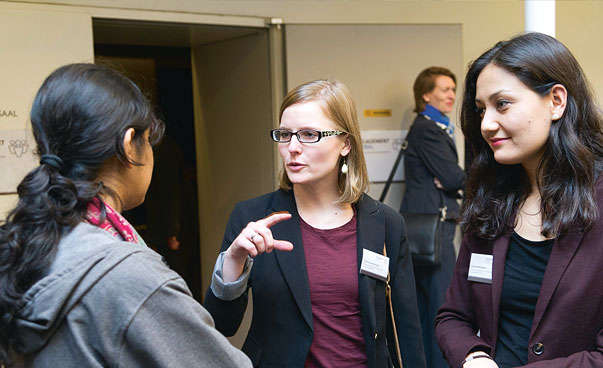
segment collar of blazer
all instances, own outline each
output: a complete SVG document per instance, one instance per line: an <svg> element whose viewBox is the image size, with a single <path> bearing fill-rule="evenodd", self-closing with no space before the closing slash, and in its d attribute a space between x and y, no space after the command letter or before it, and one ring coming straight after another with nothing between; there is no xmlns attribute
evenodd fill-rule
<svg viewBox="0 0 603 368"><path fill-rule="evenodd" d="M445 139L452 149L452 150L457 158L458 160L458 154L456 149L456 145L454 140L446 131L446 127L442 124L435 121L424 115L420 114L417 115L417 120L421 119L437 128L437 130Z"/></svg>
<svg viewBox="0 0 603 368"><path fill-rule="evenodd" d="M292 191L278 190L272 200L271 212L288 211L293 215L292 220L280 222L271 228L275 239L285 239L294 243L294 249L290 252L274 252L283 275L306 323L312 330L312 315L309 286L299 220L299 216ZM358 261L357 266L359 272L363 248L382 254L384 244L386 237L385 217L379 203L365 194L354 206L357 212L357 249ZM367 317L374 327L375 316L374 309L374 280L367 276L359 274L358 282L362 319L364 323Z"/></svg>

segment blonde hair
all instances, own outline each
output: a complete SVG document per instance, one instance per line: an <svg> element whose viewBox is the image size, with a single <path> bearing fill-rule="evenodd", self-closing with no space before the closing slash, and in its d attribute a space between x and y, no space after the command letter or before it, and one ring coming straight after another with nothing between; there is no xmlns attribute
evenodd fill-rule
<svg viewBox="0 0 603 368"><path fill-rule="evenodd" d="M337 201L339 203L356 203L367 189L369 182L363 150L355 104L347 87L341 82L334 80L315 80L297 86L286 95L280 108L279 121L281 120L284 110L293 104L315 101L321 102L324 114L337 125L338 129L347 133L350 146L350 151L347 156L340 158L338 166L339 170L338 187L340 195ZM281 175L280 188L286 190L291 190L292 184L283 168ZM347 174L341 174L341 167L345 161L348 166Z"/></svg>

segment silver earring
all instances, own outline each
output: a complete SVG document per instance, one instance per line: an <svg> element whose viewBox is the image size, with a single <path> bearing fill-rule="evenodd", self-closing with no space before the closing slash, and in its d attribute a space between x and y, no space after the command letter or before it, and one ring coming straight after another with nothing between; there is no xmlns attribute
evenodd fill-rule
<svg viewBox="0 0 603 368"><path fill-rule="evenodd" d="M346 161L345 160L341 167L341 173L344 174L344 175L348 173L348 166Z"/></svg>

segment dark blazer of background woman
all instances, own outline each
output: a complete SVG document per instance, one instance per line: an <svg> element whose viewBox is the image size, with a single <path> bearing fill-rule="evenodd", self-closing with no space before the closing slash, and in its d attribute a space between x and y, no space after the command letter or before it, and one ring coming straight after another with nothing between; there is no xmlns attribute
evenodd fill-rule
<svg viewBox="0 0 603 368"><path fill-rule="evenodd" d="M231 214L221 249L225 251L249 221L255 221L277 211L288 211L293 215L292 219L274 225L271 229L275 239L288 240L295 246L292 252L277 251L262 254L255 258L248 285L253 288L253 319L243 350L251 359L255 367L303 367L313 339L313 327L310 293L300 226L300 222L292 192L279 190L254 199L239 203ZM390 208L365 195L354 205L357 215L358 270L362 258L363 248L381 254L385 243L390 262L392 297L404 367L425 367L412 266L405 236L405 227L401 216ZM386 303L385 283L364 275L359 274L358 281L362 327L369 367L379 368L390 366L389 357L395 360L394 351L387 348L386 337L392 342L393 336ZM216 297L210 289L207 294L205 304L215 320L217 329L229 337L238 329L247 306L248 292L233 301L225 301ZM388 348L393 349L391 342Z"/></svg>
<svg viewBox="0 0 603 368"><path fill-rule="evenodd" d="M457 218L459 211L457 191L464 187L465 173L458 165L458 156L454 141L448 134L433 121L419 114L414 121L407 138L408 144L404 159L405 170L406 190L401 206L400 213L437 213L440 206L440 190L434 185L434 177L438 179L444 188L443 194L449 218Z"/></svg>

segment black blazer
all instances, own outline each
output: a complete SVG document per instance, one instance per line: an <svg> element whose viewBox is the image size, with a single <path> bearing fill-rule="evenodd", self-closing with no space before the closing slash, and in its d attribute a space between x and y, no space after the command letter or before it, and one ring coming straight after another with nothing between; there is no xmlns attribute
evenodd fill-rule
<svg viewBox="0 0 603 368"><path fill-rule="evenodd" d="M275 211L289 211L294 217L290 220L281 222L271 228L274 238L291 241L295 246L292 252L275 251L269 254L262 254L255 258L248 285L253 288L253 316L251 326L242 350L251 358L255 367L303 367L313 339L313 326L309 287L298 213L292 191L279 190L260 197L237 204L230 217L223 240L222 251L226 250L247 223L264 217ZM366 194L355 206L357 213L358 270L361 262L363 248L382 254L385 241L389 258L393 301L404 367L425 367L412 264L405 236L405 227L402 217L392 209L374 200ZM389 367L390 355L395 361L394 344L386 345L386 338L393 339L390 321L386 316L385 283L364 275L359 275L358 282L362 327L369 367ZM210 289L206 294L205 306L212 315L218 330L228 336L233 335L238 329L247 306L248 292L233 301L224 301L217 298Z"/></svg>
<svg viewBox="0 0 603 368"><path fill-rule="evenodd" d="M451 137L433 121L419 114L414 121L407 138L408 144L404 159L406 187L400 210L403 213L437 213L440 206L440 191L433 182L434 176L438 178L444 188L443 192L449 218L457 218L459 213L459 206L457 202L459 189L463 189L465 181L465 173L458 163L458 157L455 144Z"/></svg>

